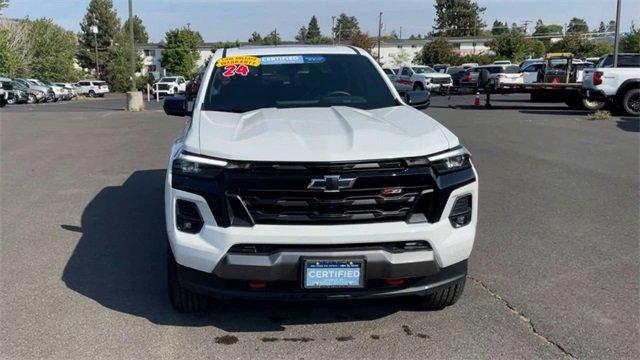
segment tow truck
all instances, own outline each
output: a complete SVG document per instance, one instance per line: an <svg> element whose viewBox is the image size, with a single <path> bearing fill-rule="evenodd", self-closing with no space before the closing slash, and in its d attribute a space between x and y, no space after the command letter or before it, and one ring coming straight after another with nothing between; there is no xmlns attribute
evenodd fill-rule
<svg viewBox="0 0 640 360"><path fill-rule="evenodd" d="M549 53L545 56L544 63L544 72L541 77L542 82L530 83L509 83L481 82L481 87L484 91L486 98L485 107L489 108L492 106L490 100L491 94L522 93L530 93L532 100L539 99L563 99L566 104L572 109L599 110L605 106L605 102L601 101L593 101L581 96L580 91L582 87L582 83L578 81L578 72L573 61L573 54L569 53Z"/></svg>

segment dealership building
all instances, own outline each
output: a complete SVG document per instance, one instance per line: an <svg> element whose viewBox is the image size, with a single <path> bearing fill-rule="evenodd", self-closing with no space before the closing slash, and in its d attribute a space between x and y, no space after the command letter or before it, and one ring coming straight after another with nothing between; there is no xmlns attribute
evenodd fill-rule
<svg viewBox="0 0 640 360"><path fill-rule="evenodd" d="M402 65L398 62L405 63L410 62L430 39L403 39L401 40L385 41L380 43L380 61L383 66L392 67ZM161 64L162 52L164 48L164 43L150 43L138 46L143 55L143 75L150 73L157 78L167 74ZM461 55L488 53L490 51L486 43L491 39L485 38L448 38L448 41L453 45L454 51ZM199 47L200 55L196 65L201 68L213 54L211 50L218 43L204 43ZM372 55L376 57L378 52L377 45L372 51ZM287 45L298 44L294 42L286 42L281 45ZM241 46L248 45L252 45L249 43L241 43Z"/></svg>

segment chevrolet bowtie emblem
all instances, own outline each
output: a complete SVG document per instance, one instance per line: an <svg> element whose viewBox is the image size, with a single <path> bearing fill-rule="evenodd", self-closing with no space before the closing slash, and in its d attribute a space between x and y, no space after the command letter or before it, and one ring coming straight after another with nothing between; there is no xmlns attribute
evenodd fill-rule
<svg viewBox="0 0 640 360"><path fill-rule="evenodd" d="M312 179L307 188L317 190L322 190L325 192L338 192L342 189L352 188L356 179L357 178L342 178L338 175L326 175L322 178L318 178Z"/></svg>

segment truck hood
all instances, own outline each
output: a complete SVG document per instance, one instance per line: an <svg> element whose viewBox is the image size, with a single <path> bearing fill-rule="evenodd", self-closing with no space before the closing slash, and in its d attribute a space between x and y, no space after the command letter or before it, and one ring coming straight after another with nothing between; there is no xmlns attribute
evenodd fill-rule
<svg viewBox="0 0 640 360"><path fill-rule="evenodd" d="M266 161L319 162L365 160L408 157L425 155L445 150L457 144L457 138L429 116L408 106L397 106L367 111L343 106L324 108L303 108L287 109L267 108L239 114L224 112L202 111L198 121L200 131L190 131L184 142L189 151L198 150L203 155L232 160Z"/></svg>

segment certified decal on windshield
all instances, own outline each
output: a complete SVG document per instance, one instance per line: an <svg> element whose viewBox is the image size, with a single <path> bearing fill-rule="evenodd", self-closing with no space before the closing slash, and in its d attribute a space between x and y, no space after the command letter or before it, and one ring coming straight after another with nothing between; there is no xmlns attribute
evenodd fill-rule
<svg viewBox="0 0 640 360"><path fill-rule="evenodd" d="M298 64L309 64L322 63L326 60L323 56L317 55L282 55L280 56L265 56L261 58L261 65L275 65Z"/></svg>

